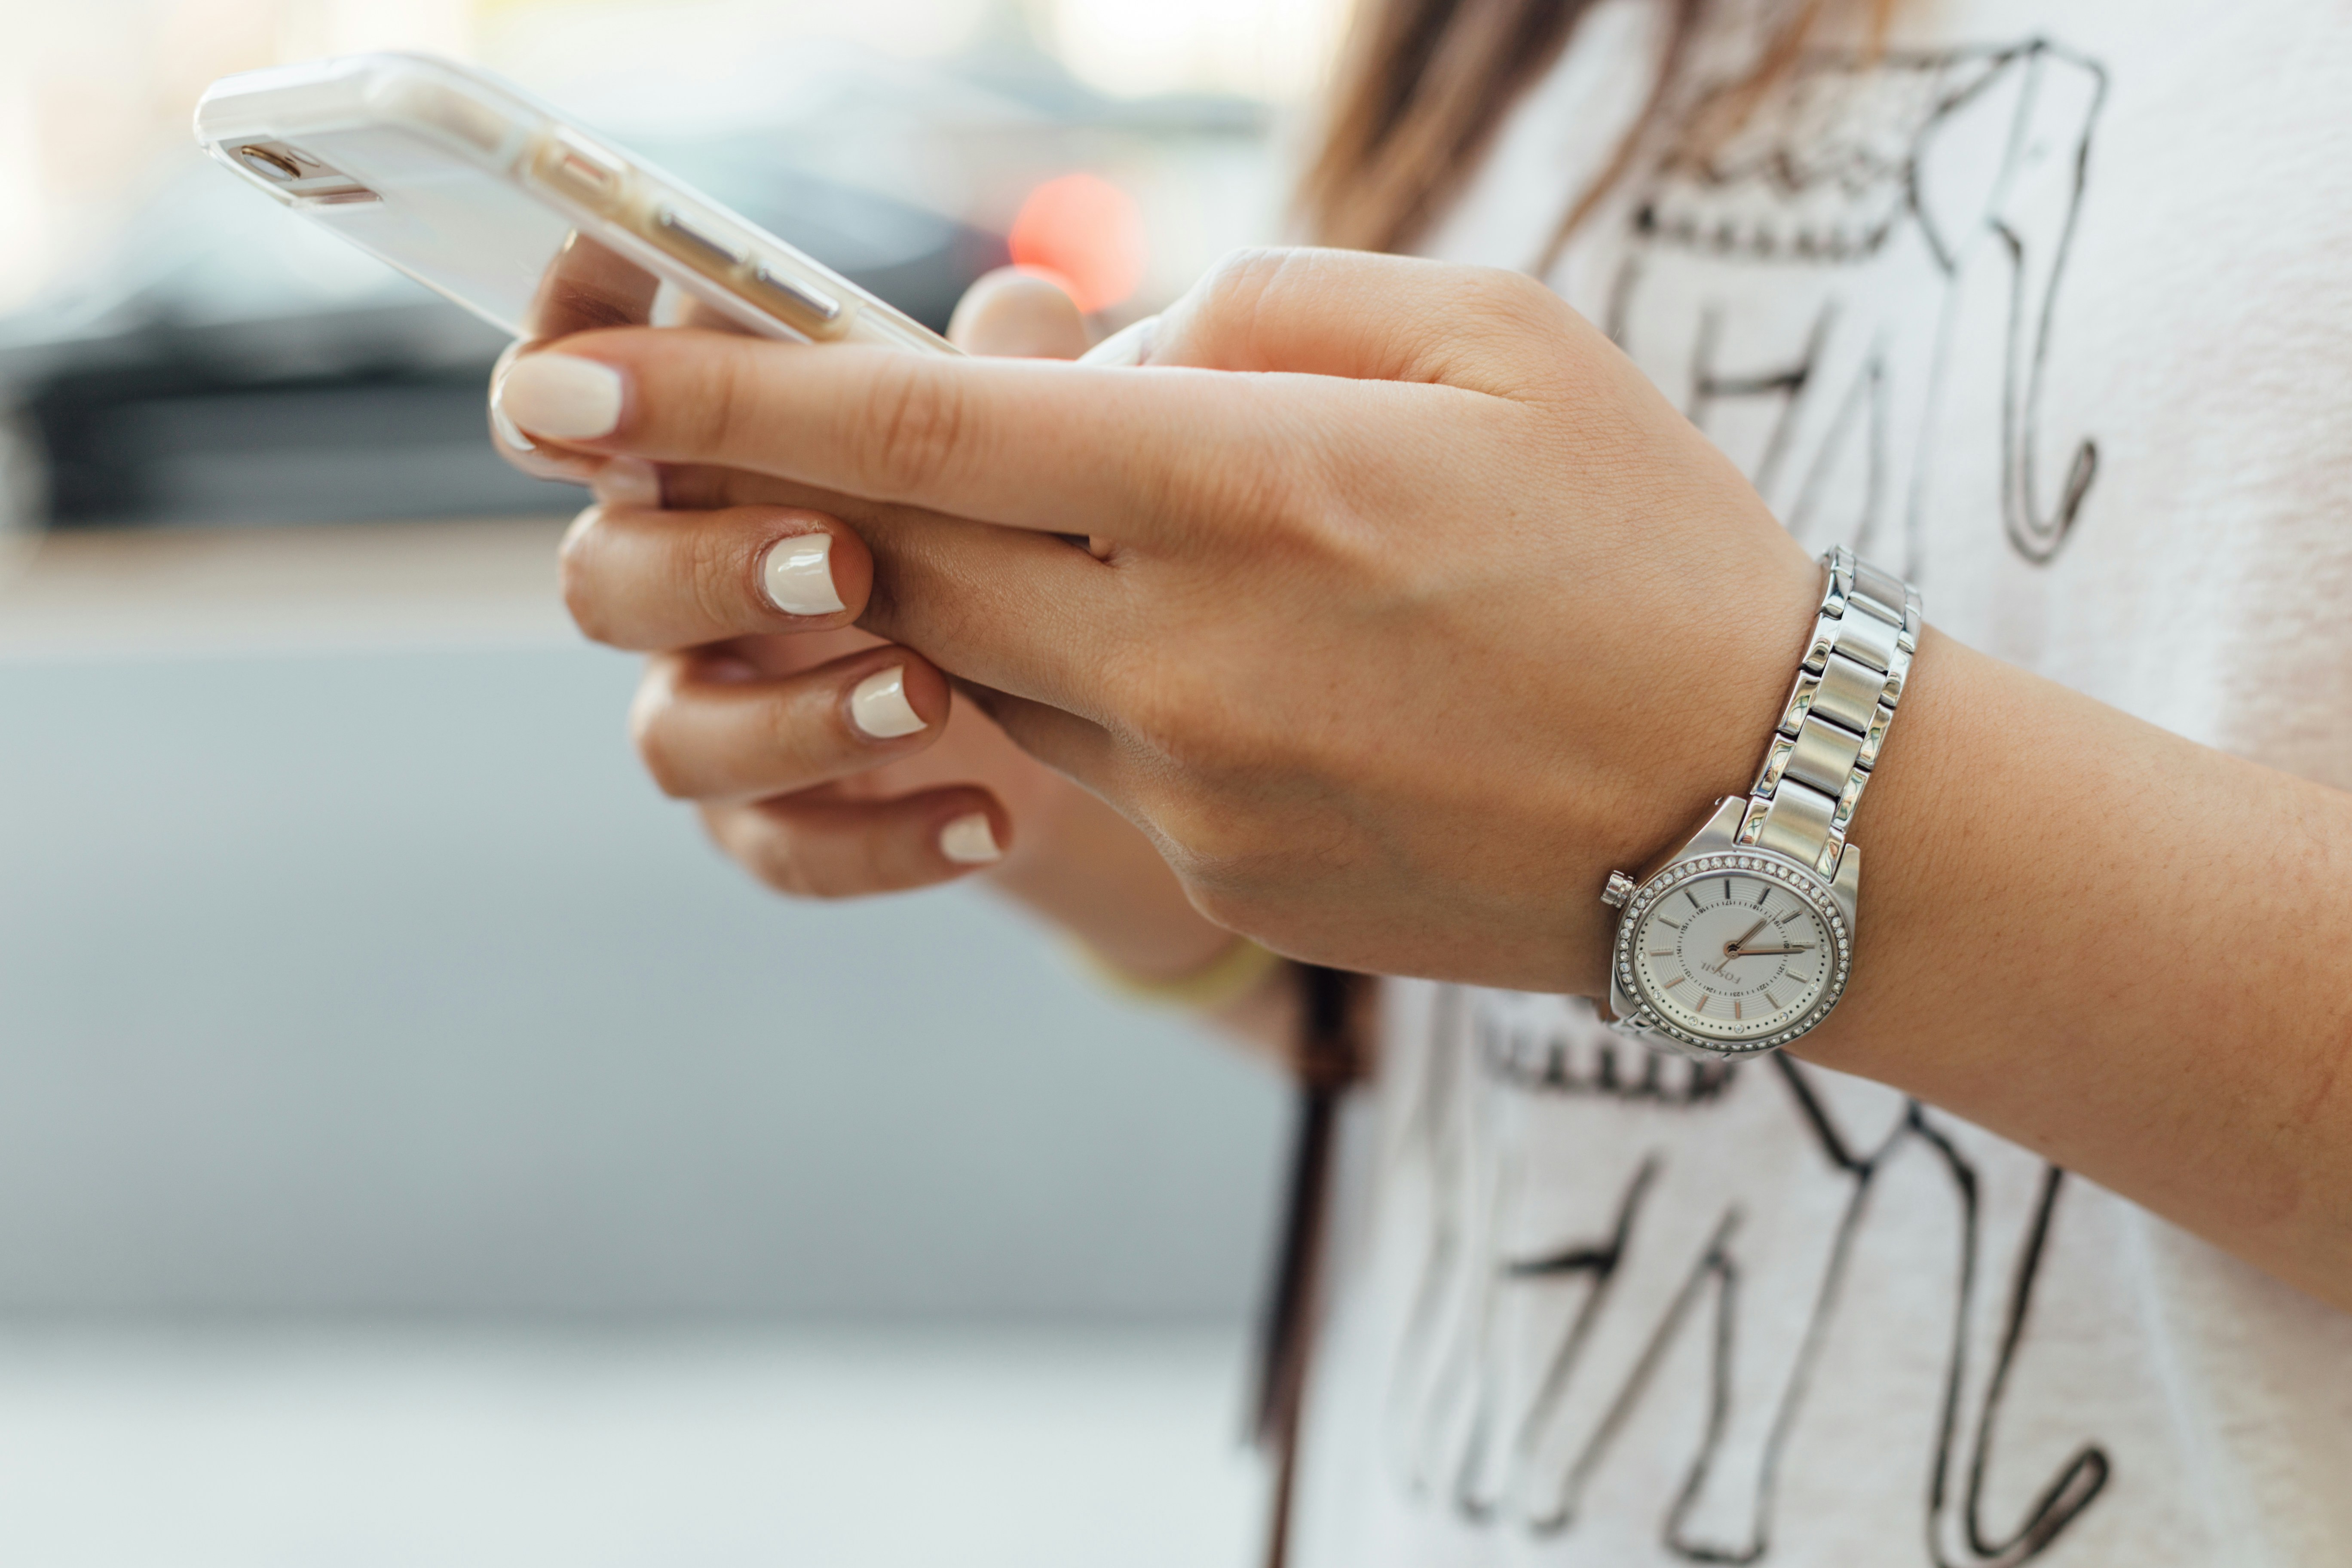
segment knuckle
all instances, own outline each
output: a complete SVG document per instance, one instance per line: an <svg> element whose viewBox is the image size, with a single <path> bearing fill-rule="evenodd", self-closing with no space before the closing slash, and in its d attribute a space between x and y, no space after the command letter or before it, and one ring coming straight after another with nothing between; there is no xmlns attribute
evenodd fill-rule
<svg viewBox="0 0 2352 1568"><path fill-rule="evenodd" d="M1270 293L1296 253L1276 247L1250 247L1233 250L1221 257L1203 278L1201 287L1201 309L1212 321L1228 321L1254 313Z"/></svg>
<svg viewBox="0 0 2352 1568"><path fill-rule="evenodd" d="M815 884L804 857L795 852L789 835L780 829L763 845L751 868L761 883L781 895L797 900L816 900L827 896Z"/></svg>
<svg viewBox="0 0 2352 1568"><path fill-rule="evenodd" d="M716 456L735 454L739 438L744 435L746 403L751 393L751 364L739 344L729 344L719 351L698 355L693 359L692 384L686 395L663 400L683 418L682 445L690 451Z"/></svg>
<svg viewBox="0 0 2352 1568"><path fill-rule="evenodd" d="M793 823L755 808L748 841L730 851L763 886L785 897L805 900L821 897L814 882L803 837Z"/></svg>
<svg viewBox="0 0 2352 1568"><path fill-rule="evenodd" d="M628 713L630 740L649 778L665 795L674 799L689 798L692 794L690 770L677 745L675 728L670 720L674 706L668 682L650 674L641 685Z"/></svg>
<svg viewBox="0 0 2352 1568"><path fill-rule="evenodd" d="M699 626L709 628L732 629L763 624L745 602L749 591L736 540L723 528L698 523L683 530L677 568L679 578L675 586Z"/></svg>
<svg viewBox="0 0 2352 1568"><path fill-rule="evenodd" d="M970 412L957 381L916 356L894 356L877 376L870 405L870 459L874 477L882 488L898 496L925 492L947 474L966 441Z"/></svg>
<svg viewBox="0 0 2352 1568"><path fill-rule="evenodd" d="M609 615L594 564L601 542L597 520L593 509L569 528L559 548L557 563L559 591L568 615L583 636L594 642L610 645L618 632Z"/></svg>
<svg viewBox="0 0 2352 1568"><path fill-rule="evenodd" d="M789 774L809 777L832 771L828 764L838 763L856 742L849 740L847 721L830 709L826 717L812 711L808 703L779 696L762 704L760 744L768 773L778 776Z"/></svg>
<svg viewBox="0 0 2352 1568"><path fill-rule="evenodd" d="M1473 317L1487 324L1517 331L1524 331L1537 325L1551 321L1565 308L1559 297L1546 284L1526 274L1497 268L1475 268L1467 281L1464 304Z"/></svg>

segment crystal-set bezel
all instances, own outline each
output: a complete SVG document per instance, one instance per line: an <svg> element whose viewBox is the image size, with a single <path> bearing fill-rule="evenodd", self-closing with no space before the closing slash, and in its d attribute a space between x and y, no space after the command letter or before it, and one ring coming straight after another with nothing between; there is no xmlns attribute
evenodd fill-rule
<svg viewBox="0 0 2352 1568"><path fill-rule="evenodd" d="M1791 1042L1817 1026L1841 997L1850 972L1852 935L1848 921L1829 888L1816 874L1790 858L1771 851L1749 849L1679 858L1639 887L1629 900L1618 925L1612 958L1623 991L1641 1004L1643 1027L1704 1051L1723 1056L1741 1056L1769 1051ZM1669 1020L1654 997L1637 981L1633 947L1646 909L1687 883L1728 871L1769 877L1807 900L1830 931L1835 952L1834 970L1820 998L1800 1019L1770 1036L1738 1039L1696 1034Z"/></svg>

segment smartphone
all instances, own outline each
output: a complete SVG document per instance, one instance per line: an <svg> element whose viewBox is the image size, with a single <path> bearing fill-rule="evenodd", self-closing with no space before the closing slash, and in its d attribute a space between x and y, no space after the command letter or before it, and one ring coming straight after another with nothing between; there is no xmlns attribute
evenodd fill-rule
<svg viewBox="0 0 2352 1568"><path fill-rule="evenodd" d="M247 183L515 336L538 340L599 326L702 322L792 341L862 342L936 353L960 353L940 336L793 247L647 164L565 122L557 112L487 73L432 57L378 52L235 74L212 84L195 110L196 138L211 156Z"/></svg>

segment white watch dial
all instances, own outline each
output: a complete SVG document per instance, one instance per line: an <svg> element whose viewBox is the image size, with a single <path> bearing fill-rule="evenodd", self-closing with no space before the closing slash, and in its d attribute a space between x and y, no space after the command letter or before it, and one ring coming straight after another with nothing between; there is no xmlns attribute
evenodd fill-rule
<svg viewBox="0 0 2352 1568"><path fill-rule="evenodd" d="M1784 879L1751 870L1722 869L1698 876L1650 900L1633 931L1630 954L1637 991L1664 1020L1692 1034L1727 1041L1755 1038L1786 1030L1811 1013L1839 970L1839 952L1827 922L1814 904Z"/></svg>

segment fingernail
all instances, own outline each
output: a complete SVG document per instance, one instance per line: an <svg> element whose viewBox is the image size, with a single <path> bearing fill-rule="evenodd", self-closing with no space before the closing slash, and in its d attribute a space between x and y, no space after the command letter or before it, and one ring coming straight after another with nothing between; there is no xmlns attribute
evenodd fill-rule
<svg viewBox="0 0 2352 1568"><path fill-rule="evenodd" d="M857 728L871 738L890 739L912 734L925 728L927 723L914 711L904 692L904 667L894 667L864 679L853 690L850 700L851 718Z"/></svg>
<svg viewBox="0 0 2352 1568"><path fill-rule="evenodd" d="M1118 367L1139 366L1145 363L1152 350L1159 317L1153 314L1134 321L1091 348L1080 357L1080 363Z"/></svg>
<svg viewBox="0 0 2352 1568"><path fill-rule="evenodd" d="M620 419L625 384L620 372L597 362L558 353L546 353L522 357L509 368L499 387L496 402L508 418L524 431L562 439L588 439L610 434Z"/></svg>
<svg viewBox="0 0 2352 1568"><path fill-rule="evenodd" d="M984 864L999 859L1003 852L996 841L989 817L985 813L973 813L952 820L941 827L938 844L943 856L955 863L968 865Z"/></svg>
<svg viewBox="0 0 2352 1568"><path fill-rule="evenodd" d="M592 495L604 505L659 510L663 499L659 470L652 462L631 457L615 457L605 463L591 482Z"/></svg>
<svg viewBox="0 0 2352 1568"><path fill-rule="evenodd" d="M493 432L499 441L511 451L525 455L535 454L539 448L508 415L502 405L502 381L500 386L493 388L489 407L489 417Z"/></svg>
<svg viewBox="0 0 2352 1568"><path fill-rule="evenodd" d="M761 577L766 594L778 609L793 616L816 616L839 612L846 608L835 585L830 562L833 535L821 531L784 538L770 547L762 562Z"/></svg>

